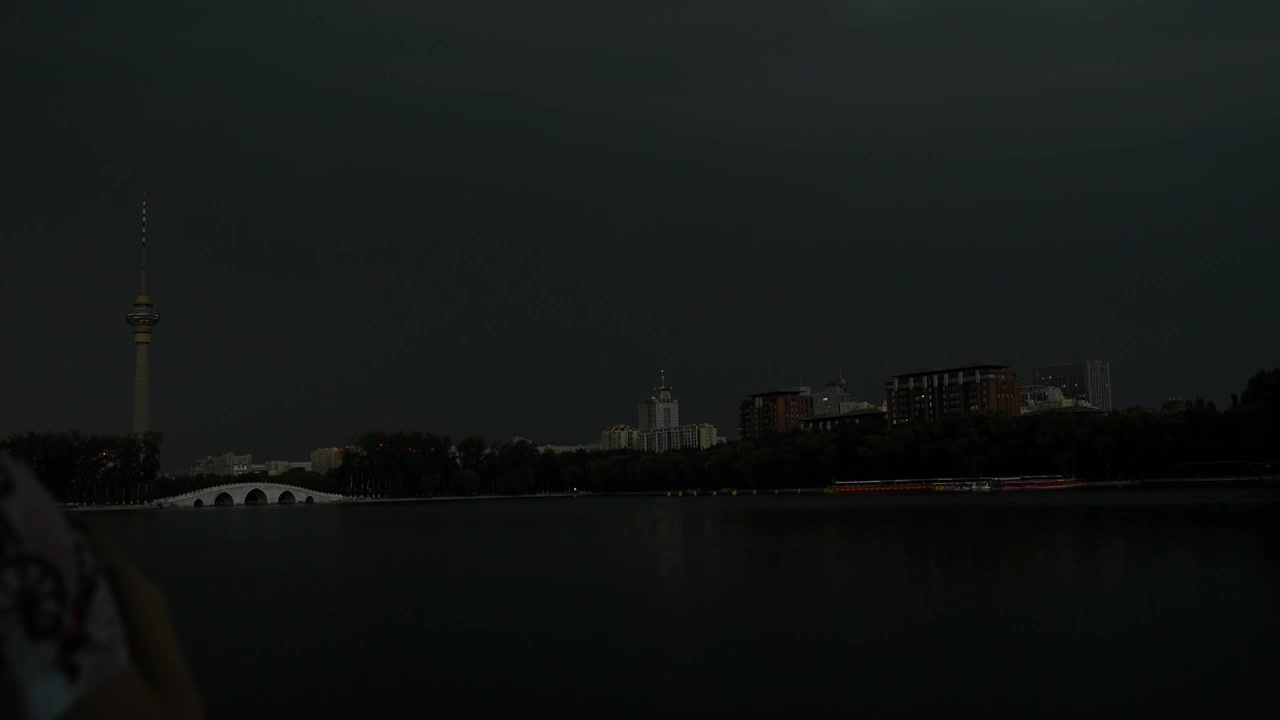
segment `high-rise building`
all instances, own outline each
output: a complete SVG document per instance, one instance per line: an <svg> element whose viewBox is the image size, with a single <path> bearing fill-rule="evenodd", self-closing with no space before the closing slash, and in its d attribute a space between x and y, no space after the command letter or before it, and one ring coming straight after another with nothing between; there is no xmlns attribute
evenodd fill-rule
<svg viewBox="0 0 1280 720"><path fill-rule="evenodd" d="M335 448L321 448L313 450L310 454L312 471L323 474L336 469L341 466L343 455L342 449L334 447Z"/></svg>
<svg viewBox="0 0 1280 720"><path fill-rule="evenodd" d="M781 389L750 395L740 403L739 432L740 439L762 439L775 433L782 433L801 428L801 421L813 415L813 398L807 385Z"/></svg>
<svg viewBox="0 0 1280 720"><path fill-rule="evenodd" d="M1018 383L1016 372L1006 365L992 364L977 364L964 366L897 374L886 381L886 399L887 421L890 426L911 422L925 422L948 416L987 413L1020 414Z"/></svg>
<svg viewBox="0 0 1280 720"><path fill-rule="evenodd" d="M707 449L719 443L718 432L713 425L703 423L664 428L636 434L636 449L646 452L663 452L671 450L694 449Z"/></svg>
<svg viewBox="0 0 1280 720"><path fill-rule="evenodd" d="M706 449L722 443L723 439L719 434L717 428L710 424L706 423L701 423L697 425L698 439L698 447L702 449Z"/></svg>
<svg viewBox="0 0 1280 720"><path fill-rule="evenodd" d="M1109 412L1113 410L1110 365L1108 361L1093 360L1036 367L1032 369L1031 384L1058 387L1066 399L1087 403L1100 410Z"/></svg>
<svg viewBox="0 0 1280 720"><path fill-rule="evenodd" d="M142 205L141 246L139 273L139 292L126 316L127 323L132 327L135 346L135 366L132 431L136 436L150 432L149 351L152 331L160 318L147 294L146 279L146 201L144 196Z"/></svg>
<svg viewBox="0 0 1280 720"><path fill-rule="evenodd" d="M630 449L635 447L637 433L636 429L624 424L618 424L602 432L599 446L601 450L608 451Z"/></svg>
<svg viewBox="0 0 1280 720"><path fill-rule="evenodd" d="M667 384L665 378L665 372L661 372L659 385L655 390L655 395L639 403L638 410L638 431L642 432L675 427L679 425L679 401L673 398L672 389Z"/></svg>

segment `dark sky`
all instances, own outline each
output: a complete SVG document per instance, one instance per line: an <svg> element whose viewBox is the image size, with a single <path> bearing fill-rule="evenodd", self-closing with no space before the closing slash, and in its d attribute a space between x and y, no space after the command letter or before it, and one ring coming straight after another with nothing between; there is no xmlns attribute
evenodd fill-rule
<svg viewBox="0 0 1280 720"><path fill-rule="evenodd" d="M1223 402L1258 368L1280 364L1277 233L1280 229L1280 3L1083 0L791 2L366 2L70 2L21 0L0 5L0 304L9 312L0 361L0 434L33 428L128 432L133 348L123 317L134 292L139 198L148 192L153 297L162 316L152 351L154 425L167 434L166 468L226 449L292 459L371 427L587 443L613 422L635 423L635 406L665 367L687 421L710 421L735 434L737 400L748 391L845 375L860 395L880 402L883 376L896 370L984 359L1020 366L1090 357L1112 360L1117 402L1130 406L1196 394Z"/></svg>

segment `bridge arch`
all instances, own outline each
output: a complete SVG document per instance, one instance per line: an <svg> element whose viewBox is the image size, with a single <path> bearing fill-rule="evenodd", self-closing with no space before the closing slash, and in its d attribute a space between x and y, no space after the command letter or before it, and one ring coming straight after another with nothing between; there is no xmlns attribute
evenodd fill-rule
<svg viewBox="0 0 1280 720"><path fill-rule="evenodd" d="M345 502L349 499L339 494L322 492L307 488L280 483L263 482L221 484L158 500L154 503L160 507L199 507L228 506L246 504L323 504Z"/></svg>

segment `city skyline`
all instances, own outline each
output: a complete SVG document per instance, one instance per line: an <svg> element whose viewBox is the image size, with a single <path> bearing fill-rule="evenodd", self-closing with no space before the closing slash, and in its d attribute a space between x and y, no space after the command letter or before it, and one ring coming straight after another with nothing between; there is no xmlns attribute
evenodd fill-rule
<svg viewBox="0 0 1280 720"><path fill-rule="evenodd" d="M141 205L141 229L140 258L138 267L139 292L126 319L134 331L135 360L132 434L139 435L150 431L149 351L152 331L159 321L159 316L147 292L147 208L145 193ZM653 388L653 395L639 402L636 436L655 430L674 430L679 424L679 400L673 397L673 388L667 383L665 370L658 370L658 385ZM1109 361L1086 360L1037 366L1030 369L1028 375L1039 384L1054 385L1050 372L1078 366L1083 369L1074 372L1087 375L1096 364L1100 368L1091 372L1105 378L1106 410L1110 411L1112 393ZM834 393L852 407L854 397L847 394L848 383L838 371L839 380L827 382L816 392L820 395ZM752 393L748 398L801 391L808 397L814 391L808 386L794 386L790 388L777 388L761 393ZM811 407L809 414L801 413L786 425L800 427L800 421L832 413L832 408ZM893 373L886 382L896 385L895 378L936 371L917 370L904 373ZM739 411L739 440L745 424L746 401L741 401ZM883 401L890 410L890 424L894 424L892 417L893 393L886 389ZM1016 383L1017 370L1008 366L1000 366L1005 368ZM715 443L714 425L706 424L711 430L711 444ZM696 425L691 425L695 435L692 442L697 443ZM221 453L228 457L235 455L235 450ZM1072 382L1078 384L1082 379L1073 377ZM437 431L442 435L451 435L446 431ZM1079 394L1080 388L1070 388ZM622 426L614 425L609 431ZM1069 391L1065 385L1060 390ZM597 446L590 444L581 447Z"/></svg>
<svg viewBox="0 0 1280 720"><path fill-rule="evenodd" d="M150 431L149 351L152 331L159 321L159 316L147 292L147 208L145 193L141 205L141 225L140 258L138 267L139 292L125 318L134 331L135 357L132 434L141 435ZM652 395L639 403L636 430L631 433L631 441L642 440L653 431L684 430L693 434L681 442L699 444L699 427L710 430L701 443L704 448L717 443L717 436L714 424L679 426L679 403L666 379L666 370L659 370L657 383ZM754 398L769 395L803 393L808 410L781 422L788 428L800 428L803 421L844 412L843 403L852 411L856 403L841 372L837 372L838 380L827 382L815 392L808 386L795 386L751 394L739 405L739 440L747 426L760 423L759 417L752 423L747 420L747 404ZM1112 392L1109 361L1087 360L1032 367L1028 374L1037 384L1054 386L1053 372L1072 372L1070 384L1057 383L1060 389L1076 399L1087 399L1080 394L1105 393L1104 411L1112 411ZM949 371L944 370L921 370L892 374L886 382L883 408L889 408L889 424L894 424L894 392L888 386L897 387L897 378ZM644 451L665 450L667 441L651 438L630 448ZM1088 382L1091 375L1097 375L1104 384L1102 389L1080 388L1079 383ZM1018 370L1009 366L994 366L1003 368L1016 385ZM261 467L277 462L301 467L303 462L274 460ZM601 442L577 446L584 448L600 448ZM221 454L229 458L237 455L235 451L227 450ZM604 432L611 432L626 426L614 425ZM1010 407L1017 408L1016 391ZM747 435L754 437L761 433L758 428ZM544 443L548 447L569 447L550 444ZM452 436L446 431L437 431L442 435ZM834 394L833 399L819 397ZM817 399L827 401L816 406Z"/></svg>
<svg viewBox="0 0 1280 720"><path fill-rule="evenodd" d="M858 401L850 395L839 396L846 391L847 383L842 377L835 381L829 381L822 387L799 386L775 389L748 395L747 399L771 395L803 393L814 398L810 414L798 416L789 428L811 427L823 427L822 420L834 420L833 427L858 416L879 417L881 422L885 422L885 411L893 405L891 394L887 389L880 405ZM486 442L497 443L514 440L521 440L560 452L571 449L645 451L643 447L635 444L637 436L645 432L626 423L617 423L601 431L599 440L574 445L560 444L557 438L528 438L523 435L499 438L481 436ZM673 389L667 382L665 371L659 371L659 381L652 396L639 403L639 421L643 427L647 418L651 419L655 429L675 428L679 423L674 420L657 420L664 415L660 409L665 406L675 411L667 414L667 418L678 418L678 399L674 398ZM954 373L959 369L971 369L977 367L1001 367L1017 383L1017 369L1007 366L979 363L932 370L920 370L892 374L884 383L892 386L898 378ZM1034 404L1021 406L1021 413L1011 411L1018 409L1017 393L1013 392L1002 404L1000 409L986 408L979 411L1018 415L1036 408ZM1032 372L1061 366L1099 364L1105 368L1109 378L1109 362L1091 360L1077 363L1061 363L1051 366L1033 368ZM838 401L824 410L819 406L818 401L822 395L833 395ZM340 447L324 447L310 452L311 462L315 462L318 452L340 453ZM433 428L424 431L450 437L455 443L463 437ZM714 425L707 423L686 423L688 428L707 427L715 429ZM739 402L739 434L741 429L745 400ZM629 439L605 438L612 433L627 433ZM219 450L218 455L240 455L236 450ZM1159 412L1161 406L1131 406ZM1044 385L1022 386L1023 391ZM1111 408L1099 408L1103 411L1111 413ZM353 438L342 438L343 444ZM245 458L254 453L244 453ZM575 442L580 438L570 438ZM1087 404L1091 408L1097 405Z"/></svg>
<svg viewBox="0 0 1280 720"><path fill-rule="evenodd" d="M1227 3L1153 15L1078 5L991 4L980 10L937 1L815 8L778 17L763 4L737 3L732 13L689 10L671 23L637 7L604 24L597 9L565 11L562 23L506 19L521 9L396 5L353 15L334 6L261 6L233 1L205 8L156 3L87 10L72 24L58 8L37 3L0 21L0 62L12 70L0 94L15 111L0 118L7 138L0 220L5 259L0 301L17 311L7 332L21 342L0 358L6 389L0 434L40 428L127 432L137 347L127 347L119 313L135 282L137 202L146 191L155 246L148 257L148 291L162 306L165 327L149 351L152 425L165 436L165 466L227 448L292 459L370 428L425 428L446 434L578 443L631 416L638 379L661 367L679 380L681 403L731 436L744 394L825 381L842 368L853 396L879 403L885 377L920 365L946 367L985 357L1019 368L1098 357L1112 363L1116 408L1200 395L1224 407L1243 379L1280 358L1272 269L1280 265L1279 221L1268 200L1280 168L1262 160L1280 152L1274 28L1280 7Z"/></svg>

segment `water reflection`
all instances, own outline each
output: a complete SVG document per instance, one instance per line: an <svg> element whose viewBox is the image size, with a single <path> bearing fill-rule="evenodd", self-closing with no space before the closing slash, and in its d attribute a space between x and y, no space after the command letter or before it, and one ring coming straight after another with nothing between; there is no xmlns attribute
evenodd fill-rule
<svg viewBox="0 0 1280 720"><path fill-rule="evenodd" d="M659 577L671 585L681 587L684 583L685 553L686 549L684 527L688 514L681 511L680 507L674 503L658 503L653 506L652 516L653 540L653 551L656 561L656 571Z"/></svg>
<svg viewBox="0 0 1280 720"><path fill-rule="evenodd" d="M851 499L822 496L587 499L264 509L260 512L112 513L101 518L169 594L213 716L395 717L427 696L436 715L504 717L532 712L636 717L757 714L761 708L783 708L789 717L848 715L1031 717L1112 714L1187 716L1205 710L1238 717L1254 688L1264 686L1280 658L1273 646L1256 640L1280 635L1276 504L1227 494L1216 503L1116 497ZM263 697L260 687L308 687L307 693ZM1213 707L1197 706L1187 698L1213 698Z"/></svg>

